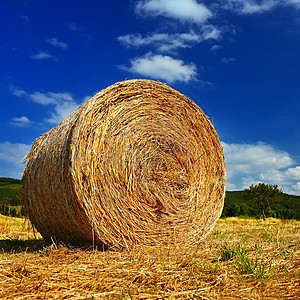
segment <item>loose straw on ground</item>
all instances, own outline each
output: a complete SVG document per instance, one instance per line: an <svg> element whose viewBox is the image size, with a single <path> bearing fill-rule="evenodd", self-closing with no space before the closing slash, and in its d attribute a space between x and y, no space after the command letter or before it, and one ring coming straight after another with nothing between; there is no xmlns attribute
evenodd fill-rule
<svg viewBox="0 0 300 300"><path fill-rule="evenodd" d="M200 242L210 231L219 217L223 207L225 188L225 167L223 153L218 137L211 123L198 106L185 96L164 84L148 80L129 80L117 83L99 92L75 111L57 126L38 138L25 158L27 162L22 179L23 187L23 202L30 219L44 238L71 243L92 243L113 248L131 247L137 244L156 245L174 243L194 244Z"/></svg>

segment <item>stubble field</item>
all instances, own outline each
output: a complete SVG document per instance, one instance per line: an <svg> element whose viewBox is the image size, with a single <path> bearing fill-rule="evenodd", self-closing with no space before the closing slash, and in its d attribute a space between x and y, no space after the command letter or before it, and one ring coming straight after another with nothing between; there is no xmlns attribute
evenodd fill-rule
<svg viewBox="0 0 300 300"><path fill-rule="evenodd" d="M300 221L269 219L265 222L261 220L237 218L220 219L209 236L196 247L187 247L180 245L165 247L138 247L128 250L113 251L89 248L76 248L55 244L46 244L38 233L34 233L30 224L22 219L0 216L0 295L2 299L171 299L299 299L300 291Z"/></svg>

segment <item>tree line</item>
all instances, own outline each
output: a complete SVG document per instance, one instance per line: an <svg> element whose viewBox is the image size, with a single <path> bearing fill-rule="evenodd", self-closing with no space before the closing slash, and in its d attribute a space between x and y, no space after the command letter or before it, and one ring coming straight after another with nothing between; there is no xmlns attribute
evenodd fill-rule
<svg viewBox="0 0 300 300"><path fill-rule="evenodd" d="M285 194L279 189L277 185L271 185L263 183L259 183L259 184L251 186L243 191L233 192L227 192L225 199L224 208L222 213L222 217L227 217L244 216L260 218L261 216L264 220L268 217L272 217L282 219L295 219L300 220L300 196L293 196Z"/></svg>

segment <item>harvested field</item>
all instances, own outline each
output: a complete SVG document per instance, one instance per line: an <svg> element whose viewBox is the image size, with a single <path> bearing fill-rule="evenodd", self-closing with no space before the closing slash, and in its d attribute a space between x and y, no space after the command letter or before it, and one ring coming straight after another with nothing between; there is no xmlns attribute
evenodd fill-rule
<svg viewBox="0 0 300 300"><path fill-rule="evenodd" d="M0 216L1 235L0 246L1 250L0 263L0 294L2 299L49 299L53 298L84 299L297 299L300 292L300 222L269 219L265 223L260 220L237 218L220 219L213 230L199 247L183 247L176 245L166 247L137 247L130 250L115 251L86 248L71 248L63 245L47 244L40 238L35 241L31 226L23 227L24 220Z"/></svg>

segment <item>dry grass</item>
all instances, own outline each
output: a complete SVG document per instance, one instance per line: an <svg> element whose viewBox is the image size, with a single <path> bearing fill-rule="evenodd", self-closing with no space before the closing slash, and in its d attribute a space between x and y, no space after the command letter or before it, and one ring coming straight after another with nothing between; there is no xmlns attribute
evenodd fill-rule
<svg viewBox="0 0 300 300"><path fill-rule="evenodd" d="M103 251L95 249L81 249L52 244L47 246L42 240L32 241L26 245L27 234L32 238L32 231L22 230L23 220L1 217L0 219L2 240L0 246L3 250L0 259L0 294L3 299L49 299L53 298L88 299L297 299L300 291L300 222L268 219L266 223L258 220L231 218L220 220L212 232L200 246L184 247L177 245L170 247L137 247L129 251L125 249L121 251ZM8 221L13 225L8 229ZM15 238L20 234L20 239Z"/></svg>
<svg viewBox="0 0 300 300"><path fill-rule="evenodd" d="M30 219L44 238L51 238L65 242L81 243L90 242L115 248L130 247L139 244L161 245L176 242L193 244L198 242L208 234L222 212L225 189L225 166L222 148L217 135L211 123L195 103L183 95L163 83L147 80L129 80L117 83L101 91L80 107L57 126L37 139L26 158L27 164L22 178L23 190L23 202Z"/></svg>

